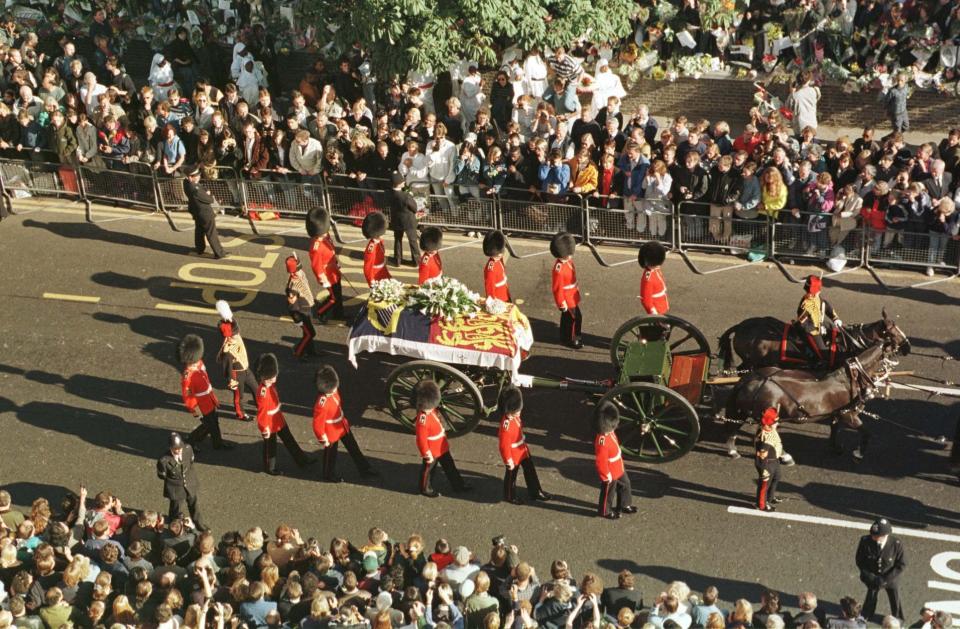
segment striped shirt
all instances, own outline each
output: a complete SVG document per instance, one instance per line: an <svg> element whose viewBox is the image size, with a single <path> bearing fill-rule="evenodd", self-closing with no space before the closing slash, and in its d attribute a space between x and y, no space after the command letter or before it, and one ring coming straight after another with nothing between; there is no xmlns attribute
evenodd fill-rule
<svg viewBox="0 0 960 629"><path fill-rule="evenodd" d="M555 56L549 58L549 63L556 75L566 81L570 81L579 77L583 71L581 64L575 59L569 55L564 55L563 60Z"/></svg>

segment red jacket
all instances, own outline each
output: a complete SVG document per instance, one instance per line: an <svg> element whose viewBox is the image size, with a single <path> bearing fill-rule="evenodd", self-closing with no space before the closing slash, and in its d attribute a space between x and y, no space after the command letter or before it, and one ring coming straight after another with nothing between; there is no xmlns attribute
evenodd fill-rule
<svg viewBox="0 0 960 629"><path fill-rule="evenodd" d="M330 444L336 443L350 430L350 424L343 414L340 395L338 391L328 395L319 395L315 403L313 413L313 430L318 440L322 442L325 435Z"/></svg>
<svg viewBox="0 0 960 629"><path fill-rule="evenodd" d="M860 213L866 225L871 229L875 231L886 231L886 208L887 204L883 202L879 199L875 199L872 205L863 205Z"/></svg>
<svg viewBox="0 0 960 629"><path fill-rule="evenodd" d="M419 284L421 285L429 280L442 275L442 262L438 252L426 252L421 255L419 263Z"/></svg>
<svg viewBox="0 0 960 629"><path fill-rule="evenodd" d="M427 458L428 452L435 460L449 451L449 446L445 431L440 421L436 410L431 411L422 411L417 415L416 432L416 441L419 452L423 458Z"/></svg>
<svg viewBox="0 0 960 629"><path fill-rule="evenodd" d="M204 365L201 360L197 367L189 367L183 371L181 381L183 401L188 410L193 411L198 407L202 415L206 415L218 408L218 400L212 386Z"/></svg>
<svg viewBox="0 0 960 629"><path fill-rule="evenodd" d="M660 266L652 269L646 269L641 277L640 288L640 295L642 305L647 314L657 314L662 315L667 313L669 309L669 305L666 286Z"/></svg>
<svg viewBox="0 0 960 629"><path fill-rule="evenodd" d="M510 296L508 281L503 260L501 259L490 258L484 268L484 278L485 290L487 297L492 297L505 302L511 301Z"/></svg>
<svg viewBox="0 0 960 629"><path fill-rule="evenodd" d="M382 239L370 239L364 252L364 257L363 270L368 286L374 281L378 281L391 278L390 273L386 266L385 257L385 250Z"/></svg>
<svg viewBox="0 0 960 629"><path fill-rule="evenodd" d="M620 446L616 434L612 432L607 434L597 435L595 439L595 451L596 467L601 481L609 482L621 478L625 472Z"/></svg>
<svg viewBox="0 0 960 629"><path fill-rule="evenodd" d="M323 287L329 287L339 282L341 278L341 273L333 241L329 234L311 239L309 255L312 268L317 279Z"/></svg>
<svg viewBox="0 0 960 629"><path fill-rule="evenodd" d="M580 294L577 283L576 272L575 266L572 260L557 259L554 266L552 276L552 290L555 302L558 308L562 310L575 308L580 302Z"/></svg>
<svg viewBox="0 0 960 629"><path fill-rule="evenodd" d="M275 385L267 385L260 383L256 394L257 410L257 424L261 434L268 430L273 434L275 434L286 426L285 419L281 409L281 403Z"/></svg>
<svg viewBox="0 0 960 629"><path fill-rule="evenodd" d="M517 415L504 415L501 422L498 432L500 456L507 467L519 465L522 461L530 456L528 447L525 442L521 417L518 413Z"/></svg>

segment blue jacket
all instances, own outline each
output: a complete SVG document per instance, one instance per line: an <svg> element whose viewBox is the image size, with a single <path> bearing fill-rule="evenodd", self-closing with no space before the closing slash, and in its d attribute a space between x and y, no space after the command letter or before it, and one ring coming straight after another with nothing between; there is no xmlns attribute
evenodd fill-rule
<svg viewBox="0 0 960 629"><path fill-rule="evenodd" d="M624 177L623 197L634 196L643 197L643 182L650 165L649 160L641 154L635 168L631 169L631 160L625 152L619 159L617 166L622 172Z"/></svg>
<svg viewBox="0 0 960 629"><path fill-rule="evenodd" d="M570 167L566 164L562 164L558 167L547 164L542 164L539 169L539 176L541 184L541 191L547 192L549 185L555 184L559 186L559 193L565 193L569 187L570 179Z"/></svg>
<svg viewBox="0 0 960 629"><path fill-rule="evenodd" d="M277 603L272 601L267 601L262 599L257 601L250 601L239 604L239 614L242 620L247 624L250 629L254 629L267 626L266 616L272 611L277 610Z"/></svg>

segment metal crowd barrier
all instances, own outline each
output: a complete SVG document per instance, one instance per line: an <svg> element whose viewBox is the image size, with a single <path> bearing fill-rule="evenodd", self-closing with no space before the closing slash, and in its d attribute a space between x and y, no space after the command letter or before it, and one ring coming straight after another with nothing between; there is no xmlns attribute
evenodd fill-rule
<svg viewBox="0 0 960 629"><path fill-rule="evenodd" d="M4 205L7 212L14 214L18 213L13 205L14 199L21 199L37 196L41 196L68 199L72 201L84 201L77 171L70 166L31 160L0 160L0 187L4 192Z"/></svg>
<svg viewBox="0 0 960 629"><path fill-rule="evenodd" d="M708 203L684 202L679 204L675 213L677 250L688 267L696 273L705 275L737 269L755 264L770 256L770 227L768 217L761 215L753 219L739 218L730 206L722 206ZM740 261L709 270L700 269L689 255L689 251L702 251L728 253L738 257Z"/></svg>
<svg viewBox="0 0 960 629"><path fill-rule="evenodd" d="M428 195L426 208L427 214L420 220L420 224L474 231L489 231L497 228L497 209L495 200L488 198L475 198L471 196L464 198L452 191L450 196L438 195Z"/></svg>

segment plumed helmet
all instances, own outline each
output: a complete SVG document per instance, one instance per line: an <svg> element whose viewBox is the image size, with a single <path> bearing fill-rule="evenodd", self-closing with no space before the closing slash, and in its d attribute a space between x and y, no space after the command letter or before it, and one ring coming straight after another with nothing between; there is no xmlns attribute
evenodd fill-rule
<svg viewBox="0 0 960 629"><path fill-rule="evenodd" d="M220 316L222 320L227 321L232 321L233 317L232 309L227 301L223 300L218 300L215 305L215 307Z"/></svg>
<svg viewBox="0 0 960 629"><path fill-rule="evenodd" d="M318 392L325 395L331 393L339 387L339 378L337 372L332 366L324 364L319 367L315 375L315 382Z"/></svg>
<svg viewBox="0 0 960 629"><path fill-rule="evenodd" d="M184 446L184 442L181 436L178 432L170 432L168 439L168 444L170 449L182 449Z"/></svg>
<svg viewBox="0 0 960 629"><path fill-rule="evenodd" d="M298 258L294 255L289 255L285 261L285 265L287 270L291 275L296 273L300 270L301 266Z"/></svg>
<svg viewBox="0 0 960 629"><path fill-rule="evenodd" d="M761 426L771 426L779 421L778 410L775 408L770 407L765 410L762 415L761 420Z"/></svg>
<svg viewBox="0 0 960 629"><path fill-rule="evenodd" d="M878 518L871 526L869 534L879 536L892 534L892 526L889 520L885 518Z"/></svg>
<svg viewBox="0 0 960 629"><path fill-rule="evenodd" d="M442 244L443 233L438 227L428 227L420 234L419 245L422 250L431 252L439 250Z"/></svg>
<svg viewBox="0 0 960 629"><path fill-rule="evenodd" d="M277 377L279 372L278 363L276 357L273 353L268 353L260 356L256 364L256 374L259 381L265 381Z"/></svg>
<svg viewBox="0 0 960 629"><path fill-rule="evenodd" d="M438 385L433 380L423 380L416 385L413 392L413 402L417 410L429 411L438 407L441 400L441 393Z"/></svg>
<svg viewBox="0 0 960 629"><path fill-rule="evenodd" d="M596 410L596 432L599 434L606 434L615 430L619 424L619 411L613 403L608 401L600 404Z"/></svg>
<svg viewBox="0 0 960 629"><path fill-rule="evenodd" d="M503 254L506 246L506 240L504 235L500 230L495 230L485 234L482 244L482 248L484 255L491 257Z"/></svg>
<svg viewBox="0 0 960 629"><path fill-rule="evenodd" d="M500 395L499 406L502 413L509 415L520 413L523 407L523 400L522 393L519 388L511 386L504 388Z"/></svg>
<svg viewBox="0 0 960 629"><path fill-rule="evenodd" d="M330 228L330 218L328 213L324 208L313 208L307 215L306 220L306 227L308 234L311 238L322 236L328 232Z"/></svg>
<svg viewBox="0 0 960 629"><path fill-rule="evenodd" d="M805 291L813 295L816 295L820 293L822 288L822 282L821 278L815 275L809 275L806 280L804 286Z"/></svg>
<svg viewBox="0 0 960 629"><path fill-rule="evenodd" d="M202 359L204 351L204 345L202 339L198 335L192 334L188 334L181 339L178 348L178 357L180 362L185 365L196 363Z"/></svg>
<svg viewBox="0 0 960 629"><path fill-rule="evenodd" d="M662 265L665 260L666 254L666 248L658 241L649 241L642 244L638 253L638 261L641 266L647 268L654 267Z"/></svg>
<svg viewBox="0 0 960 629"><path fill-rule="evenodd" d="M574 236L567 232L560 232L553 237L550 244L550 253L556 258L565 258L574 254L576 247L576 241Z"/></svg>
<svg viewBox="0 0 960 629"><path fill-rule="evenodd" d="M377 238L381 236L386 232L387 222L385 215L379 211L375 211L366 215L363 220L361 228L363 236L368 239Z"/></svg>

